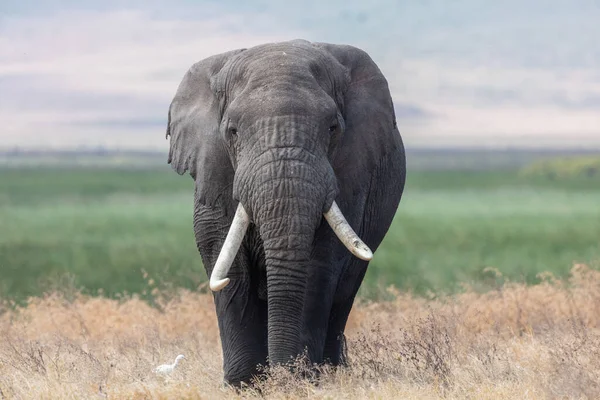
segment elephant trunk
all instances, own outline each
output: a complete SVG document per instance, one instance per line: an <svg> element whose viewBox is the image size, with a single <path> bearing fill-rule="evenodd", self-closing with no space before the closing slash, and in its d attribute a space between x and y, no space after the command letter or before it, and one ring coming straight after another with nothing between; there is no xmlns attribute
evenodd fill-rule
<svg viewBox="0 0 600 400"><path fill-rule="evenodd" d="M285 363L302 352L301 334L303 309L307 285L308 269L315 232L322 219L322 210L326 195L325 189L307 179L295 179L291 176L284 176L273 182L273 190L261 190L258 195L259 200L255 207L255 221L259 228L265 254L268 302L268 347L269 359L272 364ZM289 168L283 165L284 171Z"/></svg>

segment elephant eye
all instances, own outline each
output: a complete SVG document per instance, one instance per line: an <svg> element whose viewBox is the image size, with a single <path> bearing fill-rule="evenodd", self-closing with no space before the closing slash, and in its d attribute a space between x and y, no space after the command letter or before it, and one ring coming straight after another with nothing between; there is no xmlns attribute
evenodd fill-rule
<svg viewBox="0 0 600 400"><path fill-rule="evenodd" d="M237 133L238 133L236 128L234 127L230 127L228 130L229 134L233 135L237 135Z"/></svg>
<svg viewBox="0 0 600 400"><path fill-rule="evenodd" d="M337 129L337 125L335 124L331 125L329 128L329 132L333 132Z"/></svg>

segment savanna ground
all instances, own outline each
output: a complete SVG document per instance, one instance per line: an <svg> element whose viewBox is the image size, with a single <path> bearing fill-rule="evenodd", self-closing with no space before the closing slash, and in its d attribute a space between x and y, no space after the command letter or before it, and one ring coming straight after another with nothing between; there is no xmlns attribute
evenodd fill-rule
<svg viewBox="0 0 600 400"><path fill-rule="evenodd" d="M569 173L558 173L542 164L521 168L540 155L519 153L484 155L443 153L409 156L409 174L406 192L392 229L375 255L347 328L350 367L341 371L325 370L311 381L295 378L280 370L272 371L255 389L238 394L221 388L221 354L212 301L204 285L205 276L194 246L191 218L193 190L191 178L180 177L154 161L115 164L45 162L43 166L0 167L0 175L0 398L211 398L244 397L297 398L600 398L600 177L589 167L568 168ZM182 352L186 357L168 380L151 373L153 366L171 361Z"/></svg>

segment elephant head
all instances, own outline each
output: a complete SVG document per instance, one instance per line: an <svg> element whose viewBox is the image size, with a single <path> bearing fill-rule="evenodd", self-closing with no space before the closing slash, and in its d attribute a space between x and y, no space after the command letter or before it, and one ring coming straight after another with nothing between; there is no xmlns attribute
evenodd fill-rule
<svg viewBox="0 0 600 400"><path fill-rule="evenodd" d="M339 180L334 167L339 148L354 135L376 135L378 131L390 132L396 128L393 109L386 80L368 55L357 48L296 40L291 42L275 43L227 52L203 60L191 67L184 77L170 106L167 135L170 139L169 163L180 175L188 171L196 182L196 200L207 206L227 209L234 217L214 266L205 265L210 276L210 288L217 292L230 283L228 273L250 224L254 224L261 238L266 269L268 312L268 354L271 362L285 362L301 352L302 309L308 282L306 269L313 256L315 233L323 223L328 223L336 235L352 254L364 260L371 260L372 252L349 225L336 202L339 191ZM373 169L382 144L368 142L354 151L364 152L346 167L347 179L359 179Z"/></svg>

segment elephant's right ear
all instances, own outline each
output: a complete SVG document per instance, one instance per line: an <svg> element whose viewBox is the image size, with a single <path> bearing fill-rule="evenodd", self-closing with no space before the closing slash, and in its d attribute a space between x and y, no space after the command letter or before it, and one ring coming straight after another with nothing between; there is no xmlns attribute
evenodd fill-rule
<svg viewBox="0 0 600 400"><path fill-rule="evenodd" d="M225 190L231 190L231 185L233 178L233 169L226 149L219 133L222 105L211 83L212 78L219 73L227 61L245 49L239 49L207 58L195 64L188 70L178 88L169 108L168 123L166 135L170 140L170 147L168 162L177 173L181 175L188 171L196 182L197 199L204 204L211 206L226 199L223 195Z"/></svg>

